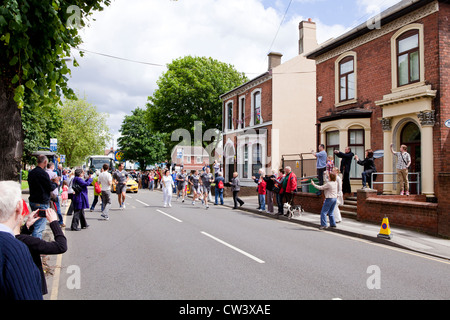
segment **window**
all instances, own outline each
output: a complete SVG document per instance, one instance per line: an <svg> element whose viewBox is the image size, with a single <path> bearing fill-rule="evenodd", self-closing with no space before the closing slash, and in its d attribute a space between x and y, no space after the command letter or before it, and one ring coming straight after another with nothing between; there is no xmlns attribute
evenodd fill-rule
<svg viewBox="0 0 450 320"><path fill-rule="evenodd" d="M339 64L339 89L340 87L339 94L339 102L342 102L355 99L356 95L355 93L356 89L355 82L355 78L354 57L350 56L343 59Z"/></svg>
<svg viewBox="0 0 450 320"><path fill-rule="evenodd" d="M252 165L252 176L256 176L257 175L260 168L262 168L262 148L260 144L258 143L253 145Z"/></svg>
<svg viewBox="0 0 450 320"><path fill-rule="evenodd" d="M239 128L244 129L245 127L245 99L244 97L240 99L240 109L239 124Z"/></svg>
<svg viewBox="0 0 450 320"><path fill-rule="evenodd" d="M227 124L226 129L231 130L233 130L233 105L231 102L227 104L227 117L226 122Z"/></svg>
<svg viewBox="0 0 450 320"><path fill-rule="evenodd" d="M243 178L248 178L249 158L249 153L248 144L245 144L244 147L244 152L243 167L243 171L242 169L243 174Z"/></svg>
<svg viewBox="0 0 450 320"><path fill-rule="evenodd" d="M412 30L405 33L397 39L397 63L398 87L421 81L420 80L420 67L419 44L419 30Z"/></svg>
<svg viewBox="0 0 450 320"><path fill-rule="evenodd" d="M334 151L339 149L340 145L339 144L339 131L332 131L326 133L326 141L327 139L326 145L326 149L328 156L332 156L336 167L339 167L340 163L339 161L340 159L336 156L334 155Z"/></svg>
<svg viewBox="0 0 450 320"><path fill-rule="evenodd" d="M262 123L261 106L261 92L259 91L257 92L255 92L253 96L253 109L254 125L257 125Z"/></svg>
<svg viewBox="0 0 450 320"><path fill-rule="evenodd" d="M365 133L364 129L350 129L348 132L348 145L352 150L353 153L363 160L365 157L365 140L364 142ZM361 174L363 171L363 167L359 165L352 161L352 164L350 174L350 178L361 178Z"/></svg>

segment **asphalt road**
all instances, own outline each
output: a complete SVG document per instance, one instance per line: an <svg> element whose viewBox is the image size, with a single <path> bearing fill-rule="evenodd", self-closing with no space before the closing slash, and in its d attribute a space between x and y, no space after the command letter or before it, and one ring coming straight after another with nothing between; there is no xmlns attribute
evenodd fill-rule
<svg viewBox="0 0 450 320"><path fill-rule="evenodd" d="M345 300L412 299L450 299L450 263L445 261L329 232L264 217L226 207L211 205L207 211L199 202L194 207L189 200L182 204L173 199L171 208L162 208L162 192L141 190L136 194L127 194L127 208L120 212L115 195L109 221L100 220L99 204L96 211L86 213L90 228L77 232L66 230L69 247L69 251L60 257L61 268L48 288L54 288L48 298L63 300L268 300L341 299ZM67 217L66 225L70 225L71 217Z"/></svg>

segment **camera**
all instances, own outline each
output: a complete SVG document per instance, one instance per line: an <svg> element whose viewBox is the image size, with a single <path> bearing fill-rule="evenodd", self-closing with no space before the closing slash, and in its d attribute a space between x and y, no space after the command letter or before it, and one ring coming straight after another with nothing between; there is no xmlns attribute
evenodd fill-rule
<svg viewBox="0 0 450 320"><path fill-rule="evenodd" d="M46 217L46 210L39 209L38 214L39 217L44 218Z"/></svg>

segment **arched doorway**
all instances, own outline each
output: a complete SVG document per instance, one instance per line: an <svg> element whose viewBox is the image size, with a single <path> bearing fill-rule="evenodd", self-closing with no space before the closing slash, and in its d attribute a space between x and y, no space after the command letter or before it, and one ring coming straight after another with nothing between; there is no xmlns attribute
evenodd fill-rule
<svg viewBox="0 0 450 320"><path fill-rule="evenodd" d="M403 128L401 132L400 140L402 145L406 145L408 148L408 152L411 156L411 166L409 172L417 173L421 173L421 135L420 128L413 122L408 122ZM418 194L418 185L415 183L410 185L410 190L412 194ZM417 182L417 175L411 175L410 178L411 182Z"/></svg>

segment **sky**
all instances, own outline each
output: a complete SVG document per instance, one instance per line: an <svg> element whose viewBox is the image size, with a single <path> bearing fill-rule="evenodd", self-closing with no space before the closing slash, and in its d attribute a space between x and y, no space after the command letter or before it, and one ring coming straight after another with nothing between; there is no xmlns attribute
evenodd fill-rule
<svg viewBox="0 0 450 320"><path fill-rule="evenodd" d="M94 13L87 26L79 31L84 43L78 47L86 53L81 58L77 49L72 50L73 59L77 60L79 67L73 67L69 85L79 96L84 97L101 112L109 114L108 126L114 137L108 147L117 147L117 140L124 117L138 107L145 109L148 97L157 89L157 81L166 70L165 66L173 60L189 55L209 57L232 65L240 72L245 72L249 80L267 71L269 52L279 52L283 54L282 63L298 55L299 23L310 18L317 24L317 38L319 44L338 36L366 21L378 13L401 1L398 0L189 0L112 0L111 5L101 12Z"/></svg>

